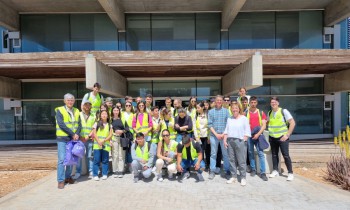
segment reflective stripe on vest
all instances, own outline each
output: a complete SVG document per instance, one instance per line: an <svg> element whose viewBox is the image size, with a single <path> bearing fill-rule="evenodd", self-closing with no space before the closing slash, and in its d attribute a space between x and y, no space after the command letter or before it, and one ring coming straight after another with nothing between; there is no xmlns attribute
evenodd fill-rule
<svg viewBox="0 0 350 210"><path fill-rule="evenodd" d="M146 161L150 160L149 159L149 155L148 142L145 142L144 145L144 149L143 153L139 145L136 146L135 153L137 157L141 158Z"/></svg>
<svg viewBox="0 0 350 210"><path fill-rule="evenodd" d="M92 106L91 111L92 114L96 114L96 113L100 108L101 104L102 106L102 101L99 93L96 94L98 95L96 95L94 100L91 95L94 93L90 93L88 100L90 101Z"/></svg>
<svg viewBox="0 0 350 210"><path fill-rule="evenodd" d="M160 132L158 131L159 132L154 132L158 127L160 121L160 117L157 121L158 122L153 121L153 120L152 118L153 125L152 123L153 127L152 130L153 128L151 140L152 143L156 143L156 145L159 141L159 136Z"/></svg>
<svg viewBox="0 0 350 210"><path fill-rule="evenodd" d="M110 124L109 123L106 125L109 125L104 127L104 128L99 127L96 133L96 134L99 139L99 140L103 140L107 138L109 136L110 132ZM104 150L109 152L110 151L111 151L110 143L109 141L105 141L103 145L105 146ZM95 139L93 144L93 148L94 150L97 149L103 149L101 148L100 148L96 139Z"/></svg>
<svg viewBox="0 0 350 210"><path fill-rule="evenodd" d="M177 132L174 128L174 122L175 122L174 118L170 118L169 121L168 125L170 122L172 125L172 127L167 126L164 120L163 121L161 125L161 131L160 133L164 132L163 131L163 130L168 129L170 133L170 138L171 140L175 140L176 138Z"/></svg>
<svg viewBox="0 0 350 210"><path fill-rule="evenodd" d="M141 132L143 133L149 129L149 125L148 118L149 117L148 113L144 112L143 115L142 127L138 119L139 115L134 116L136 117L136 130L137 132ZM151 136L151 132L148 132L148 136Z"/></svg>
<svg viewBox="0 0 350 210"><path fill-rule="evenodd" d="M166 145L165 141L163 141L164 147L164 153L167 152L171 151L172 152L176 153L178 143L174 140L170 140L169 145L170 145L170 149L169 150L167 143ZM176 155L171 162L172 163L174 163L176 160Z"/></svg>
<svg viewBox="0 0 350 210"><path fill-rule="evenodd" d="M198 137L202 137L200 135L200 125L199 118L200 116L198 115L196 119L196 128ZM207 131L208 129L207 134L206 138L207 137L209 136L208 119L206 115L205 116L204 114L205 118L205 123L207 127Z"/></svg>
<svg viewBox="0 0 350 210"><path fill-rule="evenodd" d="M196 150L193 145L193 141L191 141L190 149L191 153L191 156L192 160L196 159L198 156L198 154ZM187 150L185 144L182 151L182 158L186 160L187 160Z"/></svg>
<svg viewBox="0 0 350 210"><path fill-rule="evenodd" d="M288 133L288 128L282 114L282 108L279 108L277 112L276 111L275 116L273 116L273 112L272 110L269 116L269 125L268 123L269 136L273 137L274 138L278 138Z"/></svg>
<svg viewBox="0 0 350 210"><path fill-rule="evenodd" d="M60 106L62 107L57 107L55 110L55 112L59 111L62 115L64 124L70 129L71 129L73 133L75 133L79 125L79 110L73 107L72 110L73 108L74 120L75 118L74 122L72 122L70 115L66 109L65 106ZM56 136L65 137L69 136L67 133L60 129L56 119Z"/></svg>
<svg viewBox="0 0 350 210"><path fill-rule="evenodd" d="M259 123L260 126L262 126L262 117L259 109L257 109L258 113ZM250 112L248 109L247 113L247 117L250 122Z"/></svg>
<svg viewBox="0 0 350 210"><path fill-rule="evenodd" d="M134 114L130 112L129 117L128 119L125 119L125 113L127 112L123 111L121 114L121 120L125 126L126 122L127 123L129 128L133 127L132 126L133 117L135 116ZM134 130L132 129L129 130L131 131L129 132L134 133Z"/></svg>
<svg viewBox="0 0 350 210"><path fill-rule="evenodd" d="M90 115L87 120L86 122L84 115L84 114L82 111L80 114L81 124L82 126L80 134L81 137L86 137L91 133L93 125L95 121L95 115L91 114Z"/></svg>

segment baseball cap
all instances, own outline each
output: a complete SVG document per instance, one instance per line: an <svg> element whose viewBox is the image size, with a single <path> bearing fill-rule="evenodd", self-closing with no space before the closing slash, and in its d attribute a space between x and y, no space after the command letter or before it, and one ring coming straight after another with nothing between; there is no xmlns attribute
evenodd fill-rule
<svg viewBox="0 0 350 210"><path fill-rule="evenodd" d="M182 141L182 145L188 144L190 141L190 137L186 135L184 137L183 135Z"/></svg>
<svg viewBox="0 0 350 210"><path fill-rule="evenodd" d="M85 100L81 102L83 103L81 104L86 105L84 104L89 103L91 105L92 104L89 100Z"/></svg>

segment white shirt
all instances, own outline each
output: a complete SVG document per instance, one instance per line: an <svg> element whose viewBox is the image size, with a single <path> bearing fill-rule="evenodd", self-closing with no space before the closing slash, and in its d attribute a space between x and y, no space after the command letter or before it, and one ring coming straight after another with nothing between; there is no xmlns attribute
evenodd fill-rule
<svg viewBox="0 0 350 210"><path fill-rule="evenodd" d="M228 138L235 138L244 139L244 135L245 136L251 137L251 132L248 118L243 115L240 115L240 117L236 119L233 116L227 119L227 122L226 127L224 131L224 134L227 134Z"/></svg>

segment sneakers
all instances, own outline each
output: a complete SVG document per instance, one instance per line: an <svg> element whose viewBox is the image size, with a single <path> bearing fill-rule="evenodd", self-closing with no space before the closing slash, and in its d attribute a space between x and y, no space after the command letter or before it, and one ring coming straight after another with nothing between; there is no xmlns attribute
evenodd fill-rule
<svg viewBox="0 0 350 210"><path fill-rule="evenodd" d="M118 177L119 178L123 178L124 175L123 172L119 172Z"/></svg>
<svg viewBox="0 0 350 210"><path fill-rule="evenodd" d="M155 165L152 169L152 173L155 173L156 171L156 167Z"/></svg>
<svg viewBox="0 0 350 210"><path fill-rule="evenodd" d="M197 176L199 181L204 181L204 178L202 174L197 172Z"/></svg>
<svg viewBox="0 0 350 210"><path fill-rule="evenodd" d="M65 183L63 182L59 182L58 185L58 189L64 189Z"/></svg>
<svg viewBox="0 0 350 210"><path fill-rule="evenodd" d="M92 179L93 178L93 174L94 173L90 172L89 173L88 179Z"/></svg>
<svg viewBox="0 0 350 210"><path fill-rule="evenodd" d="M242 178L241 181L241 186L246 186L246 179Z"/></svg>
<svg viewBox="0 0 350 210"><path fill-rule="evenodd" d="M113 174L113 178L118 178L119 175L118 172L114 172Z"/></svg>
<svg viewBox="0 0 350 210"><path fill-rule="evenodd" d="M261 176L260 176L263 181L268 181L268 179L265 173L262 173Z"/></svg>
<svg viewBox="0 0 350 210"><path fill-rule="evenodd" d="M274 170L273 170L271 174L270 173L269 177L272 178L279 176L279 175L278 171Z"/></svg>
<svg viewBox="0 0 350 210"><path fill-rule="evenodd" d="M238 180L236 178L232 177L230 179L226 181L227 184L231 184L236 182Z"/></svg>
<svg viewBox="0 0 350 210"><path fill-rule="evenodd" d="M138 177L134 177L133 182L136 183L140 180L139 179Z"/></svg>
<svg viewBox="0 0 350 210"><path fill-rule="evenodd" d="M225 176L228 181L232 176L231 172L229 171L227 172L226 172Z"/></svg>
<svg viewBox="0 0 350 210"><path fill-rule="evenodd" d="M157 177L157 181L162 182L163 181L162 174L158 174Z"/></svg>
<svg viewBox="0 0 350 210"><path fill-rule="evenodd" d="M107 180L107 175L103 175L102 178L102 180Z"/></svg>
<svg viewBox="0 0 350 210"><path fill-rule="evenodd" d="M292 173L288 173L288 176L287 181L293 181L294 179L294 175Z"/></svg>
<svg viewBox="0 0 350 210"><path fill-rule="evenodd" d="M209 179L212 180L214 179L215 175L215 173L214 172L210 172L209 175Z"/></svg>
<svg viewBox="0 0 350 210"><path fill-rule="evenodd" d="M190 173L189 172L185 172L182 176L180 181L182 182L190 177Z"/></svg>
<svg viewBox="0 0 350 210"><path fill-rule="evenodd" d="M72 177L75 181L76 180L82 175L79 173L74 173L76 174Z"/></svg>
<svg viewBox="0 0 350 210"><path fill-rule="evenodd" d="M220 167L216 167L215 171L214 172L215 174L219 174L221 170L221 168Z"/></svg>
<svg viewBox="0 0 350 210"><path fill-rule="evenodd" d="M94 176L93 179L93 180L98 181L99 181L99 177L98 176Z"/></svg>
<svg viewBox="0 0 350 210"><path fill-rule="evenodd" d="M256 175L256 171L254 170L253 170L250 172L250 176L253 177Z"/></svg>
<svg viewBox="0 0 350 210"><path fill-rule="evenodd" d="M250 166L251 165L247 165L246 170L247 173L250 173L252 170Z"/></svg>

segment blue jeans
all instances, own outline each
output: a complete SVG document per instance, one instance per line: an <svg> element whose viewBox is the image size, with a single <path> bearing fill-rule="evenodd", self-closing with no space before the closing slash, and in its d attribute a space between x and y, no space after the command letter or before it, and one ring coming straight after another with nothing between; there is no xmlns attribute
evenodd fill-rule
<svg viewBox="0 0 350 210"><path fill-rule="evenodd" d="M65 159L66 153L66 146L67 142L65 141L57 141L58 154L57 171L57 181L60 182L64 182L66 178L70 178L72 169L72 166L64 166L63 163Z"/></svg>
<svg viewBox="0 0 350 210"><path fill-rule="evenodd" d="M93 167L92 150L93 144L92 140L89 140L84 143L86 149L85 158L87 170L88 173L92 172ZM80 158L79 161L78 165L76 167L76 172L80 174L81 174L82 166L82 158Z"/></svg>
<svg viewBox="0 0 350 210"><path fill-rule="evenodd" d="M181 164L182 169L183 167L183 173L186 173L188 168L195 166L196 162L197 164L198 158L197 158L193 160L190 160L182 159ZM200 168L196 171L199 173L201 173L204 171L200 170L205 168L205 162L202 160L200 164Z"/></svg>
<svg viewBox="0 0 350 210"><path fill-rule="evenodd" d="M251 138L249 138L248 141L248 150L249 158L251 169L256 171L255 157L254 152L254 144L258 153L259 160L260 166L260 172L261 174L266 172L265 163L265 158L263 150L259 148L258 140L254 140Z"/></svg>
<svg viewBox="0 0 350 210"><path fill-rule="evenodd" d="M182 143L182 139L184 135L185 134L177 134L176 139L175 138L176 142L180 143L181 141ZM187 134L187 136L190 136L188 137L193 138L193 134L191 133Z"/></svg>
<svg viewBox="0 0 350 210"><path fill-rule="evenodd" d="M107 177L109 166L109 152L105 150L101 149L94 149L94 158L93 173L93 177L98 176L98 172L100 164L101 161L102 163L102 173L103 177L105 174Z"/></svg>
<svg viewBox="0 0 350 210"><path fill-rule="evenodd" d="M222 153L222 157L224 162L223 167L224 165L224 171L225 169L226 173L230 173L230 165L228 157L227 150L224 145L224 141L222 140L219 141L215 136L210 135L211 154L210 157L210 171L213 172L215 171L216 167L216 162L218 147L220 143L220 145Z"/></svg>

